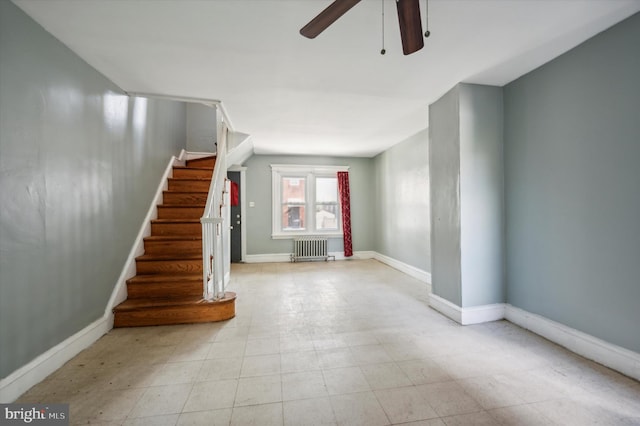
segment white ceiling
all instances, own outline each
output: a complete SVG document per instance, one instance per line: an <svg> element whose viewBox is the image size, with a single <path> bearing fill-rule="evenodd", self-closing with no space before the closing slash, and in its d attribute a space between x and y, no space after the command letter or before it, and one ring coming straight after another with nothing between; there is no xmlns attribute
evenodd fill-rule
<svg viewBox="0 0 640 426"><path fill-rule="evenodd" d="M385 0L386 55L381 55L382 0L363 0L313 41L299 35L299 29L329 4L327 0L14 0L17 5L76 53L126 91L222 100L236 130L251 135L256 152L319 155L372 156L427 127L429 105L460 81L502 86L640 10L640 0L429 0L430 37L422 51L403 57L394 0ZM424 0L419 1L424 15Z"/></svg>

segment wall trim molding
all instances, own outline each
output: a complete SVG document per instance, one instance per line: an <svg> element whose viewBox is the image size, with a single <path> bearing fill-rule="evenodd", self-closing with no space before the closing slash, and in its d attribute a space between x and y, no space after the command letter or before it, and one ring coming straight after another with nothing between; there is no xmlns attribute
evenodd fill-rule
<svg viewBox="0 0 640 426"><path fill-rule="evenodd" d="M247 263L275 263L290 262L291 258L291 253L276 253L272 254L247 254L245 261Z"/></svg>
<svg viewBox="0 0 640 426"><path fill-rule="evenodd" d="M640 381L640 354L610 343L588 334L541 316L507 304L505 308L505 319L515 324L562 346L571 351Z"/></svg>
<svg viewBox="0 0 640 426"><path fill-rule="evenodd" d="M22 394L54 372L79 353L91 345L105 334L111 330L113 324L103 317L94 322L35 358L30 362L16 370L8 376L0 380L0 403L10 403L14 401Z"/></svg>
<svg viewBox="0 0 640 426"><path fill-rule="evenodd" d="M441 297L431 293L429 296L429 306L442 314L460 324L461 323L462 313L461 315L462 308L456 305Z"/></svg>
<svg viewBox="0 0 640 426"><path fill-rule="evenodd" d="M512 323L543 337L575 353L640 381L640 354L605 341L593 336L544 317L507 304L493 304L462 308L439 296L430 293L429 298L429 306L451 319L462 325L468 325L505 319Z"/></svg>
<svg viewBox="0 0 640 426"><path fill-rule="evenodd" d="M150 220L157 218L157 204L162 203L162 192L166 189L168 177L172 176L173 165L183 165L189 154L183 149L178 157L172 156L169 161L161 179L159 185L120 274L105 308L103 316L68 338L41 354L31 361L0 380L0 403L7 403L12 402L33 386L40 382L112 329L114 317L112 309L127 298L126 280L136 275L135 258L144 253L144 237L150 235Z"/></svg>
<svg viewBox="0 0 640 426"><path fill-rule="evenodd" d="M469 325L495 321L500 320L505 318L505 304L501 303L475 306L466 308L460 307L449 301L435 294L430 294L429 299L429 306L462 325Z"/></svg>
<svg viewBox="0 0 640 426"><path fill-rule="evenodd" d="M373 258L387 265L419 280L426 283L431 284L431 275L430 273L418 268L395 259L377 252L372 252L375 253Z"/></svg>

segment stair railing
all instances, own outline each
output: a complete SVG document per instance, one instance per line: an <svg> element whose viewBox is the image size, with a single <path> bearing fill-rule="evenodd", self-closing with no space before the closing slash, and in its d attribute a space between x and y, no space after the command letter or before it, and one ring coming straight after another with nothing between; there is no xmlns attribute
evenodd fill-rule
<svg viewBox="0 0 640 426"><path fill-rule="evenodd" d="M203 260L203 298L208 301L217 300L224 298L227 277L229 249L229 182L226 177L227 167L226 163L228 127L223 119L223 112L218 107L217 114L217 140L216 159L204 213L201 219L202 228Z"/></svg>

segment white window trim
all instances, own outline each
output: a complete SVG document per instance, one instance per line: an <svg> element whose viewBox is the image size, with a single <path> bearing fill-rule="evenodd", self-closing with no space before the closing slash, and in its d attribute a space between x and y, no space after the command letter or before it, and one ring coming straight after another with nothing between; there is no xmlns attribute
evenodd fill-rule
<svg viewBox="0 0 640 426"><path fill-rule="evenodd" d="M296 176L308 178L311 176L321 177L326 176L337 176L337 171L349 171L349 166L300 165L282 164L271 164L272 172L272 239L289 239L301 236L313 236L335 238L343 236L341 224L338 231L332 232L318 232L314 230L296 231L291 231L285 232L281 231L281 213L280 211L282 198L280 181L282 176ZM307 185L312 185L311 180L307 180Z"/></svg>

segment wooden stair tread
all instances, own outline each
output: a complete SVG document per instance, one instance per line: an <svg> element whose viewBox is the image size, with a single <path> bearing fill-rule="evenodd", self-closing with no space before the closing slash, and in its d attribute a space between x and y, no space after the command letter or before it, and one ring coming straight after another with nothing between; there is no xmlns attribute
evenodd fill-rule
<svg viewBox="0 0 640 426"><path fill-rule="evenodd" d="M183 281L197 281L202 282L204 276L200 273L186 273L182 274L159 274L137 275L127 280L127 283L138 283L142 284L147 283L166 282Z"/></svg>
<svg viewBox="0 0 640 426"><path fill-rule="evenodd" d="M204 207L207 203L203 203L201 204L178 204L174 205L168 204L163 204L156 206L159 208L169 208L173 209L178 208L200 208Z"/></svg>
<svg viewBox="0 0 640 426"><path fill-rule="evenodd" d="M144 254L140 256L136 257L136 261L160 261L175 260L179 261L188 260L202 259L202 255L191 253L174 253L170 254Z"/></svg>
<svg viewBox="0 0 640 426"><path fill-rule="evenodd" d="M190 296L188 297L159 298L139 299L128 299L116 307L113 311L120 311L133 310L156 307L192 305L203 303L206 301L200 296Z"/></svg>
<svg viewBox="0 0 640 426"><path fill-rule="evenodd" d="M154 219L150 222L155 223L165 223L169 224L174 223L200 223L200 219L199 218L197 219Z"/></svg>
<svg viewBox="0 0 640 426"><path fill-rule="evenodd" d="M163 192L163 203L157 206L158 218L151 221L151 235L144 238L145 253L136 258L136 275L127 280L128 298L113 309L114 315L114 327L129 327L225 321L235 316L235 293L226 291L224 300L209 301L202 299L203 285L202 235L200 217L204 212L215 161L215 155L187 161L185 166L173 166L174 176L167 180L168 187Z"/></svg>
<svg viewBox="0 0 640 426"><path fill-rule="evenodd" d="M181 235L152 235L144 238L144 241L188 241L203 240L201 235L196 236L188 235L183 236Z"/></svg>
<svg viewBox="0 0 640 426"><path fill-rule="evenodd" d="M175 306L198 305L211 305L230 300L235 298L235 293L226 291L225 298L218 301L207 301L202 298L202 296L193 296L165 298L135 299L128 299L114 308L114 312L118 312L136 310L142 310L151 308Z"/></svg>
<svg viewBox="0 0 640 426"><path fill-rule="evenodd" d="M166 192L170 192L173 194L208 194L208 191L201 191L195 190L185 191L167 190L163 191Z"/></svg>
<svg viewBox="0 0 640 426"><path fill-rule="evenodd" d="M179 166L173 166L173 169L195 170L212 171L213 169L209 167L195 166L181 166L177 165Z"/></svg>
<svg viewBox="0 0 640 426"><path fill-rule="evenodd" d="M216 159L216 155L212 155L210 156L209 156L197 158L186 160L186 167L191 168L191 167L200 168L209 168L213 169L215 165ZM208 162L213 162L213 164L209 165L210 164L204 165L201 163L205 163L210 163Z"/></svg>
<svg viewBox="0 0 640 426"><path fill-rule="evenodd" d="M199 177L171 177L170 180L192 181L211 181L211 178Z"/></svg>

